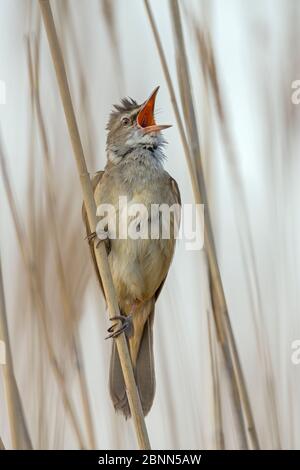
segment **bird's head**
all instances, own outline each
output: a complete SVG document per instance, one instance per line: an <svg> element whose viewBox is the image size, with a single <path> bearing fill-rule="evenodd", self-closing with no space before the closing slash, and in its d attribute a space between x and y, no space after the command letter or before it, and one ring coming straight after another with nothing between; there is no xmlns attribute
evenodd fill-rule
<svg viewBox="0 0 300 470"><path fill-rule="evenodd" d="M140 105L134 100L126 98L122 100L121 105L114 105L114 109L110 116L107 126L108 133L107 138L107 147L108 159L113 163L118 163L133 151L137 149L148 148L157 149L165 143L160 131L172 126L168 125L157 125L155 121L154 114L155 103L156 97L159 87L157 87L146 101Z"/></svg>

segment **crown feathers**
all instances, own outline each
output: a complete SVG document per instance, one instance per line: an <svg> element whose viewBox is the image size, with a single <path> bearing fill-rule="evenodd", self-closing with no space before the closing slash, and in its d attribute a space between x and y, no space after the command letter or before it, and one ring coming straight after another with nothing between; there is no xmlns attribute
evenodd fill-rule
<svg viewBox="0 0 300 470"><path fill-rule="evenodd" d="M130 111L137 107L138 107L138 103L134 100L132 98L126 97L121 100L121 104L116 104L112 106L117 110L112 112L118 112L116 113Z"/></svg>

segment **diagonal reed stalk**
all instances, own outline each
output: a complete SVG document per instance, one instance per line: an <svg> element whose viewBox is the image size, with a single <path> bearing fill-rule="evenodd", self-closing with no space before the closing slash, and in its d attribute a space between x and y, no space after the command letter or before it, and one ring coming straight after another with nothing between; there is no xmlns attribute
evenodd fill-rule
<svg viewBox="0 0 300 470"><path fill-rule="evenodd" d="M89 174L87 168L82 145L76 120L62 54L57 35L49 0L39 0L40 7L48 39L50 49L58 83L75 159L81 183L84 201L88 217L89 224L92 232L95 232L97 223L96 210L96 206ZM124 377L129 404L134 424L139 447L142 449L150 449L150 445L140 400L135 380L125 335L123 332L115 339ZM101 242L95 249L95 254L98 267L100 272L108 308L110 320L120 315L106 252L105 245Z"/></svg>
<svg viewBox="0 0 300 470"><path fill-rule="evenodd" d="M185 49L179 8L177 0L170 0L170 7L176 45L177 57L178 77L181 95L182 105L187 126L188 138L186 136L169 70L158 30L148 0L144 0L145 6L156 43L172 102L189 170L196 203L205 204L206 216L204 231L204 245L208 263L211 299L218 338L220 342L226 365L230 378L231 392L235 405L236 420L239 431L240 448L247 448L249 439L250 447L254 449L259 448L258 440L249 399L229 316L221 278L217 261L211 222L208 205L206 188L202 166L199 140L189 76L188 62Z"/></svg>
<svg viewBox="0 0 300 470"><path fill-rule="evenodd" d="M8 410L9 424L13 449L25 450L32 449L32 445L27 426L22 403L17 383L14 372L13 359L10 343L8 327L4 294L3 278L2 274L1 257L0 260L0 340L4 342L5 346L6 363L2 366L6 396L6 401ZM1 448L1 440L0 445L0 450Z"/></svg>
<svg viewBox="0 0 300 470"><path fill-rule="evenodd" d="M77 324L74 325L73 314L74 310L71 297L67 287L66 277L63 265L62 256L59 240L59 237L55 212L56 201L54 189L52 183L52 170L50 162L49 148L43 116L41 108L39 90L39 80L38 49L36 53L35 61L36 65L34 74L33 61L31 48L29 40L27 40L27 50L29 74L32 88L33 103L36 111L38 127L40 133L46 169L46 193L48 213L48 220L51 233L51 239L54 245L54 252L57 275L60 291L65 319L71 338L71 344L72 350L75 360L75 366L79 381L81 397L90 447L96 449L96 444L94 426L90 406L89 396L82 354L80 339L77 329ZM36 40L36 48L38 48L38 44Z"/></svg>

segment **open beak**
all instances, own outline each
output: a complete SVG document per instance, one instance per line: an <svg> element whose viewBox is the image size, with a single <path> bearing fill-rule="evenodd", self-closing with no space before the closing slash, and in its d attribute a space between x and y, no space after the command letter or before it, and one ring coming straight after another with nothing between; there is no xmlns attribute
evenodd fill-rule
<svg viewBox="0 0 300 470"><path fill-rule="evenodd" d="M154 90L149 98L144 104L139 112L137 116L137 126L143 129L144 133L157 132L168 128L172 125L157 125L154 118L154 111L156 96L159 90L159 86Z"/></svg>

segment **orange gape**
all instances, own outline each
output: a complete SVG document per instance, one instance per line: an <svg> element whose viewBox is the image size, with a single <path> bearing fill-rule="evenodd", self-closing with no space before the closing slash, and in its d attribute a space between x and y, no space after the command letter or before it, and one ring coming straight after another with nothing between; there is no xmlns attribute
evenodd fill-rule
<svg viewBox="0 0 300 470"><path fill-rule="evenodd" d="M154 110L156 97L159 87L157 87L146 102L140 111L137 116L137 123L139 127L143 129L144 133L158 132L164 129L171 127L171 125L156 125L154 117Z"/></svg>
<svg viewBox="0 0 300 470"><path fill-rule="evenodd" d="M154 117L154 110L156 95L158 91L158 88L156 88L150 97L146 102L144 106L139 113L137 117L137 122L140 127L145 128L150 126L154 126L156 123Z"/></svg>

